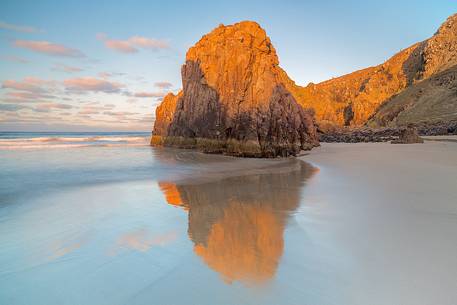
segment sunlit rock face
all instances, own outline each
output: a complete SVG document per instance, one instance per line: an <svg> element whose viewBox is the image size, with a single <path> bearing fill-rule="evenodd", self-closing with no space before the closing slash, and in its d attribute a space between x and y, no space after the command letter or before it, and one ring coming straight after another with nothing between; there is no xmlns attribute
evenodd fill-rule
<svg viewBox="0 0 457 305"><path fill-rule="evenodd" d="M296 101L304 109L313 109L319 128L324 132L334 126L360 127L367 124L371 127L398 126L422 122L448 122L457 119L457 110L453 92L455 85L457 58L457 15L451 15L431 38L413 45L397 53L384 63L316 84L310 84L304 87L298 85L280 68L276 52L264 31L255 22L243 22L230 26L220 26L204 37L188 51L185 64L182 69L183 83L183 98L177 101L172 124L166 115L157 114L158 126L156 134L167 135L162 125L172 126L170 133L175 136L201 136L213 139L232 139L254 142L255 146L268 152L279 146L279 151L293 151L304 143L315 143L311 118L294 105ZM421 85L426 80L426 85Z"/></svg>
<svg viewBox="0 0 457 305"><path fill-rule="evenodd" d="M183 85L181 96L177 100L172 121L168 124L169 118L162 108L157 112L154 134L165 137L164 145L183 147L193 146L211 152L220 152L235 155L265 157L296 155L300 150L307 150L318 144L316 130L311 113L300 106L282 82L278 59L276 52L264 30L255 22L246 21L227 26L222 25L203 37L196 45L189 49L181 72ZM172 105L170 97L163 101L168 105ZM206 142L198 139L209 139Z"/></svg>
<svg viewBox="0 0 457 305"><path fill-rule="evenodd" d="M406 126L413 124L431 132L439 134L456 133L457 117L457 95L455 94L457 86L457 14L448 18L431 38L419 44L413 58L415 63L410 73L411 85L385 102L370 119L367 125L374 127L381 127Z"/></svg>
<svg viewBox="0 0 457 305"><path fill-rule="evenodd" d="M155 120L154 125L154 133L158 135L162 135L167 133L169 126L173 119L174 113L176 106L178 95L174 95L173 93L168 93L164 98L162 102L156 109L156 118L161 118Z"/></svg>
<svg viewBox="0 0 457 305"><path fill-rule="evenodd" d="M450 68L457 64L457 14L454 14L446 20L432 37L424 42L423 51L420 55L423 63L423 66L419 72L418 78L425 78Z"/></svg>
<svg viewBox="0 0 457 305"><path fill-rule="evenodd" d="M417 44L397 54L381 65L361 70L317 84L310 84L304 88L296 85L292 82L288 83L287 88L292 92L299 103L304 107L315 109L315 116L320 126L324 127L326 123L333 125L344 126L358 126L363 125L382 103L395 94L399 92L408 85L408 76L403 67L405 63L417 47Z"/></svg>
<svg viewBox="0 0 457 305"><path fill-rule="evenodd" d="M169 204L182 206L188 210L188 230L189 238L194 242L194 252L213 270L219 273L223 280L228 283L238 281L249 284L261 284L271 279L275 274L283 252L284 244L283 234L290 214L298 207L300 200L300 192L306 181L316 170L301 161L291 160L289 165L274 173L227 178L218 181L188 184L179 184L172 188L172 183L159 183ZM176 198L180 198L181 202L177 205Z"/></svg>
<svg viewBox="0 0 457 305"><path fill-rule="evenodd" d="M394 104L383 109L381 114L377 120L372 120L371 127L388 126L395 126L428 121L428 115L432 112L434 120L447 121L457 119L457 115L449 116L449 113L456 113L457 107L455 103L449 103L449 97L453 98L451 92L455 82L455 66L457 62L457 15L451 15L431 38L402 50L380 65L361 70L317 84L311 84L305 87L296 86L292 81L287 82L287 76L284 77L286 86L294 95L297 101L304 107L314 108L318 124L324 128L326 123L342 126L360 126L366 124L369 119L376 115L382 104ZM420 86L421 82L435 76L436 80L427 85ZM410 94L397 95L401 93L409 88ZM449 80L450 73L453 78ZM452 86L448 85L453 82ZM400 119L396 120L399 115Z"/></svg>

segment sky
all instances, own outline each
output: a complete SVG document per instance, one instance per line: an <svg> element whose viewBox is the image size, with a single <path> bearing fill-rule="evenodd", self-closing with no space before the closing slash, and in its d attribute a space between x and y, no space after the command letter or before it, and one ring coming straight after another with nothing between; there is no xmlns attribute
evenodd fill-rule
<svg viewBox="0 0 457 305"><path fill-rule="evenodd" d="M44 1L0 0L0 131L150 131L153 125L155 109L167 92L178 92L181 87L180 68L184 61L186 51L204 35L222 23L227 25L244 20L255 20L265 29L277 51L281 66L297 84L315 83L381 63L397 52L416 42L424 40L431 36L448 16L457 12L457 1L448 0L420 1L304 1L255 1L243 0L221 1L138 1Z"/></svg>

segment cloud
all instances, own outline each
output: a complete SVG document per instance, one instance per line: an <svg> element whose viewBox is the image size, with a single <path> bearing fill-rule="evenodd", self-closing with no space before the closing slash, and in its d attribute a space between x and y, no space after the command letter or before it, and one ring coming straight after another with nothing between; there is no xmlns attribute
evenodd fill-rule
<svg viewBox="0 0 457 305"><path fill-rule="evenodd" d="M167 41L150 38L139 36L133 36L125 40L117 40L108 38L106 34L102 33L97 34L97 39L103 42L107 48L123 53L127 54L136 53L140 50L137 49L144 49L156 51L157 50L169 48L169 45Z"/></svg>
<svg viewBox="0 0 457 305"><path fill-rule="evenodd" d="M2 56L3 59L10 62L21 63L26 64L24 63L29 63L29 60L23 58L18 56L12 55Z"/></svg>
<svg viewBox="0 0 457 305"><path fill-rule="evenodd" d="M80 78L77 78L64 80L64 84L67 90L80 92L89 91L97 92L114 93L120 92L120 89L125 85L115 82L107 81L107 80L90 77L84 77Z"/></svg>
<svg viewBox="0 0 457 305"><path fill-rule="evenodd" d="M44 104L40 104L34 108L36 111L47 112L47 110L56 109L69 109L73 108L73 106L69 104L53 103L42 103Z"/></svg>
<svg viewBox="0 0 457 305"><path fill-rule="evenodd" d="M149 114L145 114L147 115L144 115L139 118L134 120L135 121L138 123L145 123L149 124L154 121L155 117L156 116Z"/></svg>
<svg viewBox="0 0 457 305"><path fill-rule="evenodd" d="M103 114L111 116L120 117L126 116L130 116L140 114L138 113L122 111L117 112L109 111L104 111Z"/></svg>
<svg viewBox="0 0 457 305"><path fill-rule="evenodd" d="M21 105L13 104L0 104L0 110L3 111L17 111L21 109L27 108L29 107Z"/></svg>
<svg viewBox="0 0 457 305"><path fill-rule="evenodd" d="M116 106L113 104L106 104L102 106L84 106L80 108L79 114L87 115L94 114L100 114L101 111L105 111L113 109Z"/></svg>
<svg viewBox="0 0 457 305"><path fill-rule="evenodd" d="M9 92L6 94L10 99L15 101L16 102L34 102L41 99L51 99L55 97L53 95L40 93L24 91L12 91L14 92Z"/></svg>
<svg viewBox="0 0 457 305"><path fill-rule="evenodd" d="M16 40L13 44L17 47L24 48L35 52L42 53L48 55L55 56L68 57L79 58L86 56L79 50L67 47L63 45L51 43L47 41L42 41L20 40Z"/></svg>
<svg viewBox="0 0 457 305"><path fill-rule="evenodd" d="M138 49L137 49L131 45L128 41L117 40L109 39L104 33L100 33L96 35L97 39L103 42L107 48L123 53L134 53L138 52Z"/></svg>
<svg viewBox="0 0 457 305"><path fill-rule="evenodd" d="M161 92L138 92L134 94L134 97L143 98L160 98L164 97L165 93Z"/></svg>
<svg viewBox="0 0 457 305"><path fill-rule="evenodd" d="M173 84L169 82L157 82L153 84L155 85L153 86L163 89L168 89L174 86L173 85Z"/></svg>
<svg viewBox="0 0 457 305"><path fill-rule="evenodd" d="M42 31L38 29L30 26L16 25L1 21L0 22L0 29L12 30L12 31L28 33L33 33L40 32Z"/></svg>
<svg viewBox="0 0 457 305"><path fill-rule="evenodd" d="M170 47L167 41L150 38L148 38L140 36L133 36L127 40L130 44L134 45L140 48L152 50L166 49Z"/></svg>
<svg viewBox="0 0 457 305"><path fill-rule="evenodd" d="M42 80L34 77L26 77L21 81L9 80L5 80L2 84L2 88L15 89L15 90L24 91L35 93L44 93L49 91L42 86L48 86L53 84L53 82L51 81Z"/></svg>
<svg viewBox="0 0 457 305"><path fill-rule="evenodd" d="M70 66L63 64L55 64L52 68L53 71L59 71L69 73L79 72L83 71L83 69L78 67Z"/></svg>
<svg viewBox="0 0 457 305"><path fill-rule="evenodd" d="M95 114L99 114L100 112L101 111L86 109L88 110L83 110L85 109L81 110L77 113L79 114L86 115Z"/></svg>
<svg viewBox="0 0 457 305"><path fill-rule="evenodd" d="M102 72L98 73L98 76L102 78L108 78L112 77L121 76L125 75L125 73L119 72Z"/></svg>

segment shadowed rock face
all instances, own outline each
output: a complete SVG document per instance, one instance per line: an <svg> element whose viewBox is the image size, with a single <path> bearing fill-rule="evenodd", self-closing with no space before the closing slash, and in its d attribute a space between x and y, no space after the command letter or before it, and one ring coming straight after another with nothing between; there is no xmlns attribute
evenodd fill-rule
<svg viewBox="0 0 457 305"><path fill-rule="evenodd" d="M274 171L268 173L231 177L214 181L189 184L184 183L178 184L160 181L159 185L168 203L174 206L180 206L188 212L188 236L194 244L194 252L213 270L219 273L223 280L229 283L236 281L252 284L261 284L270 280L275 274L283 252L284 244L284 231L290 214L296 210L300 202L300 194L306 180L314 173L315 169L305 163L295 159L290 159Z"/></svg>
<svg viewBox="0 0 457 305"><path fill-rule="evenodd" d="M281 71L275 50L265 32L259 25L253 22L242 22L229 26L220 26L204 37L187 52L186 61L182 68L183 89L176 101L173 118L170 123L168 113L164 111L165 106L157 110L154 134L165 137L164 144L171 146L197 147L210 152L217 152L245 156L269 157L295 155L301 150L306 150L318 145L317 137L311 112L307 111L300 106L281 81ZM170 97L162 103L172 106L175 97ZM212 140L205 142L200 139Z"/></svg>

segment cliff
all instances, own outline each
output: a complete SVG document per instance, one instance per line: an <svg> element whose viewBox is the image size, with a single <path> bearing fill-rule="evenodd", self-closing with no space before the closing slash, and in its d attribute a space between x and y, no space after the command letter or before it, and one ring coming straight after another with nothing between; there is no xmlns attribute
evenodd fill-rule
<svg viewBox="0 0 457 305"><path fill-rule="evenodd" d="M418 67L411 76L412 80L411 85L403 91L387 100L368 121L367 125L376 128L380 127L405 126L412 124L418 125L423 133L437 133L432 129L438 129L440 133L455 133L457 124L457 97L456 93L457 87L457 15L453 15L446 20L433 37L421 43L417 57Z"/></svg>
<svg viewBox="0 0 457 305"><path fill-rule="evenodd" d="M244 21L230 26L222 25L203 37L197 44L188 50L185 63L181 69L183 89L178 97L168 96L157 110L154 136L161 136L160 142L167 146L193 147L214 153L223 153L240 156L268 157L296 155L302 150L308 150L319 144L311 112L304 109L300 106L282 81L282 71L279 67L279 62L276 52L264 30L255 22ZM170 111L176 103L172 120Z"/></svg>
<svg viewBox="0 0 457 305"><path fill-rule="evenodd" d="M168 93L163 99L161 104L156 108L156 119L154 123L154 134L161 135L166 133L171 122L172 122L177 102L179 95L175 95L172 93Z"/></svg>
<svg viewBox="0 0 457 305"><path fill-rule="evenodd" d="M457 62L457 14L449 17L432 37L401 51L380 65L355 72L317 84L311 84L305 87L296 86L292 81L286 83L288 88L303 107L314 108L317 120L323 128L328 123L340 126L360 127L367 124L372 127L381 127L388 126L393 127L402 126L412 123L435 122L439 120L446 122L457 119L457 104L454 92L457 84L455 80L455 73Z"/></svg>
<svg viewBox="0 0 457 305"><path fill-rule="evenodd" d="M457 86L457 14L449 17L431 38L413 45L399 52L382 64L364 69L317 84L310 84L304 88L298 85L280 68L276 52L264 30L255 22L243 22L230 26L220 26L204 37L188 51L185 64L182 68L183 90L178 97L171 96L164 100L163 106L157 109L157 119L154 133L161 136L156 142L183 147L196 147L202 142L197 139L211 139L202 144L204 150L239 155L260 156L295 155L302 149L310 149L317 144L315 128L311 114L314 113L317 124L321 132L330 134L342 129L350 139L352 133L363 128L395 128L416 124L422 134L455 133L457 124L457 97L455 93ZM373 138L370 131L369 136L362 139Z"/></svg>

